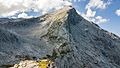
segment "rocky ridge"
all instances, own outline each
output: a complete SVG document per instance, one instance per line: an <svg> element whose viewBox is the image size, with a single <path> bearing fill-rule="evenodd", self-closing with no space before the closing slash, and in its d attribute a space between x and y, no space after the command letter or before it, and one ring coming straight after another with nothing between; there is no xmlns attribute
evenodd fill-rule
<svg viewBox="0 0 120 68"><path fill-rule="evenodd" d="M5 23L0 24L0 61L0 65L15 64L22 60L28 59L32 60L30 59L40 58L38 59L48 58L48 57L52 59L55 63L57 67L58 68L120 68L120 38L114 34L102 29L98 25L88 21L78 14L74 8L72 7L68 7L68 6L61 9L51 13L44 15L40 17L27 19L22 19L17 21L12 20Z"/></svg>

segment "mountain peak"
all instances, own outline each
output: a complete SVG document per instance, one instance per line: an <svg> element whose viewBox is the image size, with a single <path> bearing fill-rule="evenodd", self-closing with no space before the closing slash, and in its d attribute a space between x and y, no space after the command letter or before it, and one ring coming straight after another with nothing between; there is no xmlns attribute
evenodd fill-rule
<svg viewBox="0 0 120 68"><path fill-rule="evenodd" d="M3 28L4 28L4 31L1 29L0 36L0 66L8 65L10 64L14 64L22 59L32 59L36 60L45 58L53 60L57 67L58 68L120 68L120 38L102 29L98 28L98 26L97 25L86 20L76 12L76 10L71 6L65 6L65 7L56 11L37 18L26 19L12 22L14 21L12 20L11 22L0 24L1 28ZM10 41L7 43L5 42ZM13 40L14 38L14 42Z"/></svg>
<svg viewBox="0 0 120 68"><path fill-rule="evenodd" d="M42 18L40 17L42 20L47 20L48 22L49 20L56 21L56 20L66 19L72 21L72 23L74 23L75 24L75 21L82 20L84 18L78 14L73 6L66 6L56 11L54 11L55 12L50 13L43 16L42 16ZM73 20L73 21L72 20Z"/></svg>
<svg viewBox="0 0 120 68"><path fill-rule="evenodd" d="M77 14L77 13L74 7L72 6L67 6L63 7L63 8L58 10L52 13L54 14L58 13L59 14L61 15L63 13L70 14ZM61 14L60 14L60 13L61 13Z"/></svg>

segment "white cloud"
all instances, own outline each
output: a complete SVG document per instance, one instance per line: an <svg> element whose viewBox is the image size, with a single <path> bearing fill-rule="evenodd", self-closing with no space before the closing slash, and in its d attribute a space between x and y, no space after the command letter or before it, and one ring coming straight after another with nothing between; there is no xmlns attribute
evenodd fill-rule
<svg viewBox="0 0 120 68"><path fill-rule="evenodd" d="M0 0L0 9L2 9L0 12L0 16L11 16L18 12L19 10L22 11L26 9L26 7L22 4L24 3L17 1L19 0Z"/></svg>
<svg viewBox="0 0 120 68"><path fill-rule="evenodd" d="M79 14L83 16L86 20L91 21L97 24L105 23L109 21L109 19L104 18L101 16L95 16L95 13L97 12L93 11L89 11L92 13L90 15L89 13L89 17L87 13L88 11L86 13L82 13L78 11L77 11ZM92 12L96 12L94 13Z"/></svg>
<svg viewBox="0 0 120 68"><path fill-rule="evenodd" d="M17 18L31 18L33 16L28 16L28 14L27 14L23 12L24 13L19 14Z"/></svg>
<svg viewBox="0 0 120 68"><path fill-rule="evenodd" d="M72 2L76 2L87 1L85 0L67 0L66 1ZM66 0L64 0L64 1L65 1Z"/></svg>
<svg viewBox="0 0 120 68"><path fill-rule="evenodd" d="M103 0L90 0L86 7L86 9L91 8L95 8L104 9L109 5L111 4L111 0L108 0L108 2L104 2Z"/></svg>
<svg viewBox="0 0 120 68"><path fill-rule="evenodd" d="M94 17L96 13L96 11L92 11L91 9L87 9L86 16L89 17Z"/></svg>
<svg viewBox="0 0 120 68"><path fill-rule="evenodd" d="M61 8L66 5L71 5L71 3L67 1L59 0L0 0L0 9L3 9L1 10L0 11L0 16L6 17L7 16L11 16L19 12L23 12L27 11L31 9L35 9L33 10L38 11L40 12L40 10L42 14L43 12L43 14L49 12L54 10L52 9L56 10Z"/></svg>
<svg viewBox="0 0 120 68"><path fill-rule="evenodd" d="M18 15L18 18L22 18L27 17L29 16L25 13L22 13Z"/></svg>
<svg viewBox="0 0 120 68"><path fill-rule="evenodd" d="M95 16L95 22L98 23L104 23L110 20L108 19L106 19L101 16L97 16L96 18Z"/></svg>
<svg viewBox="0 0 120 68"><path fill-rule="evenodd" d="M120 9L118 9L118 11L117 9L115 13L119 16L120 16Z"/></svg>
<svg viewBox="0 0 120 68"><path fill-rule="evenodd" d="M86 12L80 14L84 17L84 18L90 21L94 21L92 22L99 24L104 23L108 21L110 20L108 19L106 19L101 16L98 16L96 15L97 11L95 11L95 9L106 9L108 5L110 5L112 0L108 0L106 3L104 0L90 0L88 4L87 4L85 8L86 10ZM94 10L93 10L93 9L94 9Z"/></svg>

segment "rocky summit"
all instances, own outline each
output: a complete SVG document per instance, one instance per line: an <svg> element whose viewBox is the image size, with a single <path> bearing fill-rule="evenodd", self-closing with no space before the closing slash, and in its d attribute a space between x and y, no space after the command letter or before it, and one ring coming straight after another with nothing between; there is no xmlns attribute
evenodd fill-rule
<svg viewBox="0 0 120 68"><path fill-rule="evenodd" d="M57 68L120 68L120 38L114 34L107 31L101 28L96 24L92 22L88 21L78 14L74 8L70 6L67 6L54 12L52 12L36 18L22 19L0 19L0 66L1 68L8 67L13 66L11 65L17 64L21 61L26 60L31 60L30 62L31 64L31 61L36 62L43 59L51 59L55 64Z"/></svg>

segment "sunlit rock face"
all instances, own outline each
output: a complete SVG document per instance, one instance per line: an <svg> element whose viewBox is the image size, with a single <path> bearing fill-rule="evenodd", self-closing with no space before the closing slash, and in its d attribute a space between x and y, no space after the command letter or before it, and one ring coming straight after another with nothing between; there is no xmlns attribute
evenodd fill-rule
<svg viewBox="0 0 120 68"><path fill-rule="evenodd" d="M40 17L27 19L18 19L6 21L5 23L0 23L0 65L6 65L15 64L22 60L31 59L29 60L35 59L39 59L51 57L54 61L57 67L58 68L120 68L120 38L114 34L111 33L106 31L101 28L96 24L93 23L86 20L78 14L74 8L70 6L68 8L68 6L63 8L52 13L47 14Z"/></svg>
<svg viewBox="0 0 120 68"><path fill-rule="evenodd" d="M18 64L16 64L12 67L9 68L39 68L39 66L37 62L32 60L24 60L26 61L22 61Z"/></svg>

